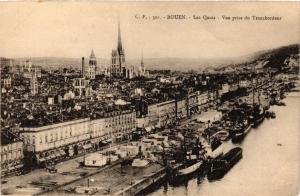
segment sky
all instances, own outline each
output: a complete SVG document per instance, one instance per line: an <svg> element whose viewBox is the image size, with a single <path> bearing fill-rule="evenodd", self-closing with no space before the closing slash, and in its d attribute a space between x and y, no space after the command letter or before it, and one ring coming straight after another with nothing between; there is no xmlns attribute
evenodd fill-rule
<svg viewBox="0 0 300 196"><path fill-rule="evenodd" d="M299 43L299 23L300 19L299 2L266 2L260 3L252 2L142 2L76 2L67 1L63 2L37 2L33 3L11 2L0 2L0 56L13 58L20 57L40 57L51 56L79 58L83 56L88 57L93 48L97 58L110 59L111 50L117 47L117 31L118 19L120 19L122 41L127 58L140 58L143 52L144 58L170 57L193 58L231 58L246 55L258 51L285 45ZM222 15L231 16L251 16L272 16L281 17L280 21L256 21L252 20L246 21L222 21ZM162 18L174 14L182 14L192 18L196 15L201 17L206 16L216 16L217 20L196 20L192 19L180 20L167 20ZM151 16L159 16L161 20L139 19L135 18L142 15Z"/></svg>

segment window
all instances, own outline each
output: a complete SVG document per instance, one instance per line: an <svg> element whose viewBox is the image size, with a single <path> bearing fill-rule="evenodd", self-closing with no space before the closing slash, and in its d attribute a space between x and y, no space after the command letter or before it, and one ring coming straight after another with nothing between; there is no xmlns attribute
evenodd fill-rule
<svg viewBox="0 0 300 196"><path fill-rule="evenodd" d="M61 131L61 135L59 136L61 136L60 138L62 141L63 137L63 131Z"/></svg>
<svg viewBox="0 0 300 196"><path fill-rule="evenodd" d="M5 155L4 153L2 156L2 160L1 158L2 162L6 161L7 157L6 153Z"/></svg>
<svg viewBox="0 0 300 196"><path fill-rule="evenodd" d="M56 132L55 135L55 141L59 140L58 139L58 132Z"/></svg>
<svg viewBox="0 0 300 196"><path fill-rule="evenodd" d="M29 144L30 144L30 137L31 136L27 135L26 143ZM10 148L10 145L8 145L8 148Z"/></svg>
<svg viewBox="0 0 300 196"><path fill-rule="evenodd" d="M48 140L48 135L46 133L45 137L45 141L47 144Z"/></svg>
<svg viewBox="0 0 300 196"><path fill-rule="evenodd" d="M96 164L96 160L93 160L93 164Z"/></svg>
<svg viewBox="0 0 300 196"><path fill-rule="evenodd" d="M34 146L35 142L35 136L33 136L32 139L32 143Z"/></svg>
<svg viewBox="0 0 300 196"><path fill-rule="evenodd" d="M51 132L50 136L50 140L52 143L53 139L53 134Z"/></svg>
<svg viewBox="0 0 300 196"><path fill-rule="evenodd" d="M42 144L42 136L40 134L39 141L40 139L40 144Z"/></svg>

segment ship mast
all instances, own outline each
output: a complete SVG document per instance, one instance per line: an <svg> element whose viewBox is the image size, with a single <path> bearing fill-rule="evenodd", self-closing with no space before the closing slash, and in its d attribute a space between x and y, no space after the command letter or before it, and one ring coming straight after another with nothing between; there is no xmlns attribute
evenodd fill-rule
<svg viewBox="0 0 300 196"><path fill-rule="evenodd" d="M252 76L251 80L252 88L252 102L253 108L254 110L255 98L255 92L254 79L255 81L254 67L252 67Z"/></svg>

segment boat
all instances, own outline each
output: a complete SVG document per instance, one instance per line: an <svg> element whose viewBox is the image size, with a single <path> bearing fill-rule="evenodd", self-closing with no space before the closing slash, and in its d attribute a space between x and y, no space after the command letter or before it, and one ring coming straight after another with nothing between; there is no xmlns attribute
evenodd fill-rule
<svg viewBox="0 0 300 196"><path fill-rule="evenodd" d="M206 151L207 151L206 155L208 159L217 159L221 157L222 155L223 157L223 145L220 145L219 147L213 150L211 148L207 148Z"/></svg>
<svg viewBox="0 0 300 196"><path fill-rule="evenodd" d="M262 123L266 115L266 113L264 109L257 105L255 106L257 107L254 107L253 115L252 117L253 123L253 127L258 127L259 124L260 126L261 121Z"/></svg>
<svg viewBox="0 0 300 196"><path fill-rule="evenodd" d="M169 180L170 184L175 185L181 184L182 183L189 179L197 172L204 168L205 164L203 160L199 160L195 159L196 160L191 160L187 161L184 163L178 163L174 165L169 168Z"/></svg>
<svg viewBox="0 0 300 196"><path fill-rule="evenodd" d="M178 170L177 172L177 176L182 176L190 174L194 172L200 168L203 163L204 162L200 160L200 161L195 162L195 163L188 166L184 168Z"/></svg>
<svg viewBox="0 0 300 196"><path fill-rule="evenodd" d="M252 126L252 124L247 122L248 123L244 126L240 127L239 128L234 130L232 136L232 142L235 143L241 142L244 138L249 132Z"/></svg>
<svg viewBox="0 0 300 196"><path fill-rule="evenodd" d="M186 147L185 138L182 146L183 151L182 156L183 154L183 160L176 164L172 165L170 165L169 170L169 182L174 185L179 184L188 179L194 174L201 169L204 168L205 164L203 153L204 153L203 145L199 141L199 145L192 150L191 151L187 151Z"/></svg>
<svg viewBox="0 0 300 196"><path fill-rule="evenodd" d="M284 102L280 101L275 103L277 104L275 105L280 106L286 106L286 104Z"/></svg>
<svg viewBox="0 0 300 196"><path fill-rule="evenodd" d="M220 131L219 131L212 135L211 138L212 138L216 137L222 141L226 141L229 137L229 132L224 130Z"/></svg>
<svg viewBox="0 0 300 196"><path fill-rule="evenodd" d="M242 148L239 147L235 147L228 152L222 157L220 159L216 159L211 161L210 168L207 175L208 180L211 181L216 180L221 178L238 162L242 157Z"/></svg>
<svg viewBox="0 0 300 196"><path fill-rule="evenodd" d="M149 161L144 159L137 158L135 159L134 159L132 163L132 167L144 167L148 165L149 163Z"/></svg>
<svg viewBox="0 0 300 196"><path fill-rule="evenodd" d="M271 112L270 115L270 116L272 119L276 118L276 116L275 112Z"/></svg>
<svg viewBox="0 0 300 196"><path fill-rule="evenodd" d="M276 116L275 112L271 111L267 111L266 114L266 118L269 118L267 119L272 118L272 119L276 118Z"/></svg>

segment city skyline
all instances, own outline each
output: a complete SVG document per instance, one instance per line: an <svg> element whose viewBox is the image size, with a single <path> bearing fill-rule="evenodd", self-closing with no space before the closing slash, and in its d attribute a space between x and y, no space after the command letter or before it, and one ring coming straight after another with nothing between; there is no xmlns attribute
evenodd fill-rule
<svg viewBox="0 0 300 196"><path fill-rule="evenodd" d="M275 5L270 3L263 3L255 4L257 10L253 10L248 2L246 8L243 3L228 4L224 3L215 4L197 3L172 3L167 6L164 2L154 4L148 3L116 3L112 4L104 3L80 3L32 3L25 6L21 3L4 3L0 5L1 13L1 18L7 18L3 23L0 33L5 39L1 40L3 46L0 50L1 56L14 58L23 57L48 57L52 56L76 58L87 56L93 48L97 58L110 59L111 50L117 46L118 20L120 16L122 40L126 55L128 59L136 59L141 58L142 50L145 58L166 58L170 57L195 58L231 58L248 55L255 52L285 45L299 43L298 30L297 10L294 3L279 3ZM184 20L149 20L135 19L142 14L164 16L168 14L204 15L219 16L225 15L230 16L244 16L248 15L269 16L280 16L283 20L267 22L261 21L242 21L230 22L224 21ZM289 13L284 12L291 9ZM259 35L255 33L259 30Z"/></svg>
<svg viewBox="0 0 300 196"><path fill-rule="evenodd" d="M299 47L300 17L298 7L299 3L289 2L128 2L73 1L46 2L40 0L36 2L0 2L1 26L0 30L1 134L1 195L185 195L189 196L198 195L295 195L298 190L299 143L298 138L300 125L297 119L300 114Z"/></svg>

